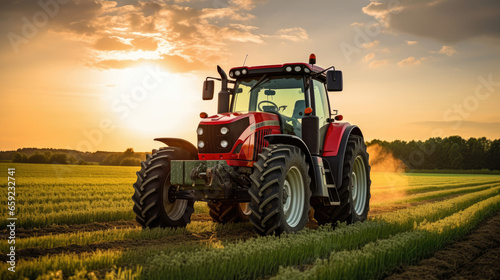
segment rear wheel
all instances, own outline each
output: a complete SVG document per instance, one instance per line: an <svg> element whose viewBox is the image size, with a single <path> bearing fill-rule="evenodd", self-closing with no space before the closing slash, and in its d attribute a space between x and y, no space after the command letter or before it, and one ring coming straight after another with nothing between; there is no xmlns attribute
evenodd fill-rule
<svg viewBox="0 0 500 280"><path fill-rule="evenodd" d="M136 220L144 227L185 227L190 221L190 217L194 210L194 201L182 200L174 199L175 187L171 186L170 181L170 161L192 159L188 152L183 149L172 147L163 148L147 156L147 160L141 163L141 169L137 174L137 182L133 185L135 192L132 198L134 202L133 210L136 215Z"/></svg>
<svg viewBox="0 0 500 280"><path fill-rule="evenodd" d="M294 232L303 229L308 220L308 213L310 209L310 199L311 195L310 184L311 180L308 174L308 165L305 160L305 156L299 148L289 145L272 145L264 149L259 155L259 159L254 165L254 173L250 176L252 183L249 193L251 197L250 207L251 211L250 219L253 224L255 232L261 235L268 235L273 233L280 234L283 232Z"/></svg>
<svg viewBox="0 0 500 280"><path fill-rule="evenodd" d="M248 206L248 203L234 203L214 202L216 203L209 202L208 205L210 212L209 212L211 217L215 222L225 224L225 223L244 222L248 222L251 211Z"/></svg>
<svg viewBox="0 0 500 280"><path fill-rule="evenodd" d="M338 190L341 202L341 206L325 206L320 202L313 205L315 211L314 216L319 224L323 224L330 223L334 224L338 221L350 224L359 221L365 221L369 210L370 190L371 183L370 176L370 172L369 157L362 137L355 135L350 135L345 153L343 165L342 184Z"/></svg>

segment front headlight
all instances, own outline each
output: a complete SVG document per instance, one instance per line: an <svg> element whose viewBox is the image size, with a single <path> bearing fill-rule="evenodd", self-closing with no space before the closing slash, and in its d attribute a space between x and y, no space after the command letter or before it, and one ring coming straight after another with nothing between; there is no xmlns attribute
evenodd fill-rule
<svg viewBox="0 0 500 280"><path fill-rule="evenodd" d="M205 145L204 141L199 141L198 144L198 148L202 149L202 147L203 149Z"/></svg>
<svg viewBox="0 0 500 280"><path fill-rule="evenodd" d="M222 127L220 130L220 132L222 135L226 135L229 131L230 130L226 127Z"/></svg>
<svg viewBox="0 0 500 280"><path fill-rule="evenodd" d="M228 141L224 140L222 140L220 144L222 148L227 148L229 144Z"/></svg>

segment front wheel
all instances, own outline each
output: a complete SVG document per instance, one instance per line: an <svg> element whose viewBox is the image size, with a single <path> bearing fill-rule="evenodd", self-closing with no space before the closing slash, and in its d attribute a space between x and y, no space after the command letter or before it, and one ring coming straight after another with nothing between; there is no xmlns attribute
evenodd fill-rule
<svg viewBox="0 0 500 280"><path fill-rule="evenodd" d="M135 212L137 222L144 227L185 227L190 221L190 217L194 210L194 201L175 199L175 187L170 185L170 164L171 160L180 160L191 159L189 153L185 150L173 147L163 148L151 155L147 155L147 160L141 163L141 169L137 174L137 182L133 185L135 192L132 198L134 202L133 212Z"/></svg>
<svg viewBox="0 0 500 280"><path fill-rule="evenodd" d="M250 176L252 183L249 193L251 197L250 206L251 211L250 218L255 232L261 235L278 234L285 232L294 232L303 229L308 220L308 213L310 209L310 199L311 195L310 184L311 180L308 171L309 167L305 160L305 156L299 148L293 145L272 145L263 149L263 153L259 154L259 159L254 165L254 173Z"/></svg>

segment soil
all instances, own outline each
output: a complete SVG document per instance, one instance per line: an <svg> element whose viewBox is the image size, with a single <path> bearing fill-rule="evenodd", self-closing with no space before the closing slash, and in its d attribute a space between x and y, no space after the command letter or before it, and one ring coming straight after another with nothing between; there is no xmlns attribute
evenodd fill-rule
<svg viewBox="0 0 500 280"><path fill-rule="evenodd" d="M430 258L423 260L416 265L398 268L395 273L385 278L386 280L407 279L500 279L500 212L493 217L481 223L479 227L463 239L449 245L443 249L437 252Z"/></svg>
<svg viewBox="0 0 500 280"><path fill-rule="evenodd" d="M69 244L71 245L45 249L36 247L16 250L16 254L18 258L26 260L48 255L53 255L67 253L76 253L93 252L97 250L126 250L137 249L141 247L170 248L174 248L184 246L204 244L214 243L219 241L223 243L234 242L238 240L244 240L256 236L252 231L250 226L246 227L241 227L230 230L196 233L180 234L152 240L140 239L119 240L85 245ZM101 229L111 225L101 225L89 224L87 226L92 225ZM0 254L0 261L7 261L7 256L4 254ZM123 222L118 224L122 224L126 226L129 223ZM118 223L109 223L116 226ZM54 227L52 227L52 232L54 232ZM138 226L134 224L133 227ZM87 230L88 228L83 229Z"/></svg>

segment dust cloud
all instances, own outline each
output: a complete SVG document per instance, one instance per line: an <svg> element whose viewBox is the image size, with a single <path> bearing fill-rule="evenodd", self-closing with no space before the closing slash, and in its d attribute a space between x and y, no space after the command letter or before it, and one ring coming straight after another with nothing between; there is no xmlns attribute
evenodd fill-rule
<svg viewBox="0 0 500 280"><path fill-rule="evenodd" d="M405 191L409 186L408 178L405 173L407 166L399 159L394 156L392 152L377 144L366 147L370 157L371 175L372 182L371 189L372 196L371 198L371 202L376 203L382 203L389 200L391 201L402 198L406 195Z"/></svg>

